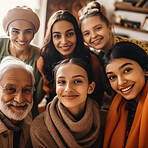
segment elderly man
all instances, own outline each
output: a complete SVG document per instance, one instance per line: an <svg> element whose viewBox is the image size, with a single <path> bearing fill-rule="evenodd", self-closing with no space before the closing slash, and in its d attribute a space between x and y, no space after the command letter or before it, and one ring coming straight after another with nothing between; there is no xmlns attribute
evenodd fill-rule
<svg viewBox="0 0 148 148"><path fill-rule="evenodd" d="M30 65L28 65L21 61L13 57L9 56L7 56L1 61L0 68L0 148L27 148L31 147L31 145L29 133L30 125L32 121L31 110L33 103L34 82L33 69Z"/></svg>

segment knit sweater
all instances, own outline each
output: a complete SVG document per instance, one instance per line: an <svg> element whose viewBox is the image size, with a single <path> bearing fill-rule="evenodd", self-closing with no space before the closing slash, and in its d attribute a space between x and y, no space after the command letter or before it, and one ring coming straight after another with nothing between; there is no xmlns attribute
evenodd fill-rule
<svg viewBox="0 0 148 148"><path fill-rule="evenodd" d="M65 148L69 147L72 148L80 148L84 147L99 148L100 141L99 140L100 121L99 108L97 104L93 99L87 98L86 107L85 112L83 116L80 120L76 120L68 111L62 103L58 100L57 95L53 100L53 101L49 103L47 107L45 112L41 113L38 117L36 117L31 126L31 131L30 131L32 143L34 148L58 148L56 147Z"/></svg>

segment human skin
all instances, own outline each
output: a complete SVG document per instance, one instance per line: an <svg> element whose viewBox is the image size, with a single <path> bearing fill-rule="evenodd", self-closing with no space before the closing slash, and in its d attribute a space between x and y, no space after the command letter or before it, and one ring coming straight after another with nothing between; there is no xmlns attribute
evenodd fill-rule
<svg viewBox="0 0 148 148"><path fill-rule="evenodd" d="M32 40L34 36L34 31L33 26L30 22L22 20L17 20L13 22L9 25L8 32L8 34L10 38L10 47L12 51L12 49L15 50L17 52L25 52L27 49L27 53L28 51L29 45Z"/></svg>
<svg viewBox="0 0 148 148"><path fill-rule="evenodd" d="M122 95L125 99L130 100L136 98L134 99L139 100L141 94L141 90L142 90L144 86L146 81L145 78L146 75L145 70L143 70L139 64L133 60L128 59L124 58L120 58L114 60L108 64L107 65L105 69L107 76L110 82L112 88L118 93Z"/></svg>
<svg viewBox="0 0 148 148"><path fill-rule="evenodd" d="M90 84L89 85L87 74L85 70L81 67L77 65L69 63L65 64L64 64L58 68L56 75L56 91L58 98L63 105L74 115L76 116L82 113L84 109L86 101L87 95L92 93L95 87L95 83L93 82Z"/></svg>
<svg viewBox="0 0 148 148"><path fill-rule="evenodd" d="M32 108L33 100L33 92L32 88L33 88L32 84L31 75L25 70L21 68L14 68L6 71L2 77L0 84L1 85L0 90L1 101L0 102L0 110L9 118L15 120L21 119L25 117L31 109ZM19 91L15 93L7 93L9 92L13 92L13 89L17 89ZM30 95L25 95L25 93L23 93L23 91L28 93ZM8 90L10 91L7 91Z"/></svg>
<svg viewBox="0 0 148 148"><path fill-rule="evenodd" d="M72 54L76 46L77 41L75 32L73 24L67 21L63 20L61 21L59 21L54 24L52 29L52 33L53 43L58 52L62 55L68 57Z"/></svg>
<svg viewBox="0 0 148 148"><path fill-rule="evenodd" d="M100 17L98 16L89 16L89 17L84 19L81 23L81 30L83 35L84 41L89 47L93 47L94 49L101 50L105 52L109 50L112 47L113 43L113 38L112 33L111 24L107 25L106 22L102 21Z"/></svg>

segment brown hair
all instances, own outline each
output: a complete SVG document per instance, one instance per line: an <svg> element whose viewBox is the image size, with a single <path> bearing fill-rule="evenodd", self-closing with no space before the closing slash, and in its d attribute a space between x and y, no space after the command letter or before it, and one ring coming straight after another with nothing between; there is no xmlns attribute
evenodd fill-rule
<svg viewBox="0 0 148 148"><path fill-rule="evenodd" d="M85 6L81 9L80 9L78 13L79 17L80 25L81 27L81 22L86 18L93 16L98 16L102 19L101 20L105 22L107 26L110 24L109 20L107 18L104 14L102 10L103 7L97 2L95 1L91 1L93 2L90 2Z"/></svg>

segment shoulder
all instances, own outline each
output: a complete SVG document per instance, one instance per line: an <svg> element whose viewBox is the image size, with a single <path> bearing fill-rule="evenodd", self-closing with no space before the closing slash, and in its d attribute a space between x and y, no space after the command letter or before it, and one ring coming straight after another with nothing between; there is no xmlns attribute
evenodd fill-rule
<svg viewBox="0 0 148 148"><path fill-rule="evenodd" d="M40 48L35 45L31 45L32 49L33 47L34 56L35 56L39 57L40 55Z"/></svg>
<svg viewBox="0 0 148 148"><path fill-rule="evenodd" d="M8 38L0 38L0 42L6 43L4 42L9 42L10 39Z"/></svg>
<svg viewBox="0 0 148 148"><path fill-rule="evenodd" d="M37 61L37 67L40 71L41 70L43 69L44 61L42 56L41 55Z"/></svg>
<svg viewBox="0 0 148 148"><path fill-rule="evenodd" d="M30 129L34 134L34 132L42 130L42 129L44 125L44 112L40 114L32 121L30 128Z"/></svg>

